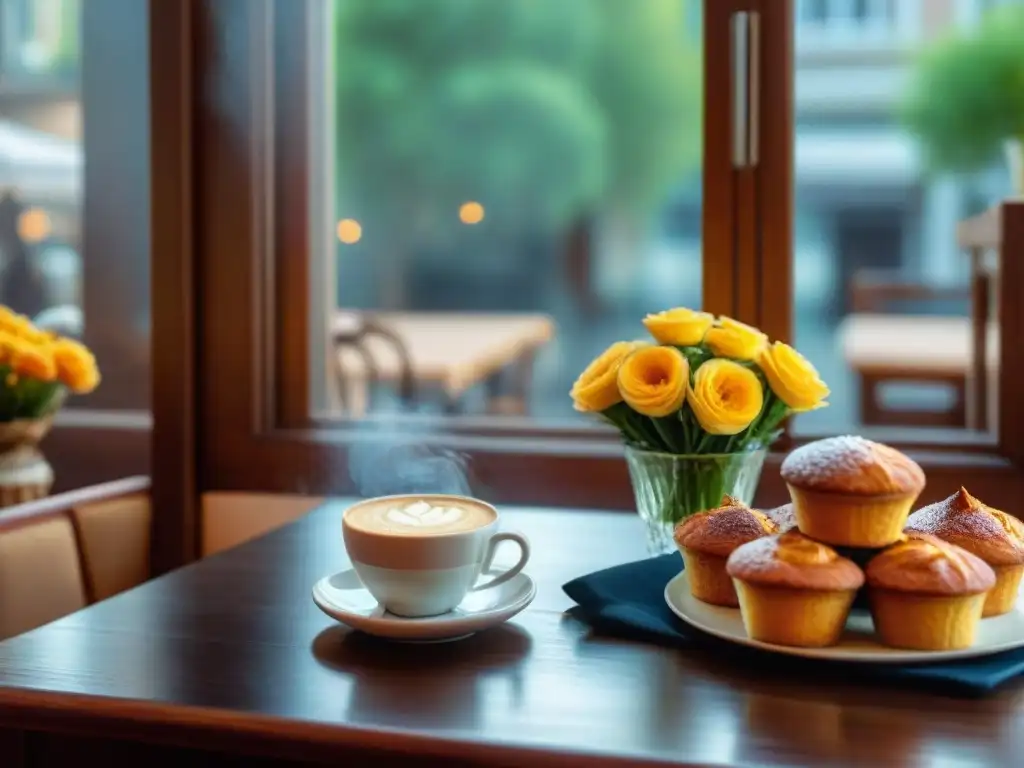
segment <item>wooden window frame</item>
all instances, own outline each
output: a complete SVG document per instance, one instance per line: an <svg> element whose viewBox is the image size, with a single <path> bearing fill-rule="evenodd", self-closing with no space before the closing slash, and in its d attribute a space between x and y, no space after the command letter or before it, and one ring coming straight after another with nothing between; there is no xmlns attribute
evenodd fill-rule
<svg viewBox="0 0 1024 768"><path fill-rule="evenodd" d="M386 422L328 423L310 417L311 332L310 115L310 0L192 0L194 45L194 221L189 222L195 283L195 393L178 397L179 406L195 397L194 451L190 454L185 427L175 430L183 462L194 461L197 490L339 495L355 491L346 471L351 446L388 438ZM704 230L704 305L760 325L775 338L789 339L792 327L793 159L793 5L791 0L714 0L705 4ZM493 501L628 509L633 504L622 450L610 430L476 420L421 421L417 441L467 453L473 476ZM870 434L909 451L928 472L928 497L946 494L963 482L992 503L1010 505L1024 487L1024 418L1017 403L1001 409L997 438L959 433L955 442L936 442L934 433L871 429ZM734 169L729 148L731 117L728 48L730 17L735 11L757 12L761 31L758 60L762 104L757 132L760 159L756 168ZM167 563L184 562L199 555L198 527L195 509L167 523ZM787 498L777 470L784 451L809 437L789 437L773 450L764 471L758 502L768 505ZM1006 392L1024 370L1002 344L1001 391ZM1003 300L1001 319L1008 335L1024 334L1024 313ZM1024 292L1024 267L1004 269L1002 291L1007 297ZM1004 247L1024 251L1024 228L1016 226Z"/></svg>

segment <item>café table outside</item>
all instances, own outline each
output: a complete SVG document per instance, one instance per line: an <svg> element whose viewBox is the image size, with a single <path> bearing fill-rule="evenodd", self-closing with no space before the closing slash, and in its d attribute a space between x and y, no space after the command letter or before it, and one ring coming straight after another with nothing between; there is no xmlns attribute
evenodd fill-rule
<svg viewBox="0 0 1024 768"><path fill-rule="evenodd" d="M530 399L534 360L539 351L555 337L554 321L545 314L488 313L480 312L359 312L339 309L333 316L332 332L345 336L367 319L388 331L394 341L375 335L366 336L357 345L339 344L334 351L339 390L343 387L346 413L351 416L361 416L370 410L372 380L368 362L373 366L372 375L379 381L395 384L403 375L403 355L416 390L417 399L439 393L446 410L456 412L461 410L466 392L479 385L485 385L488 412L522 415L527 413Z"/></svg>
<svg viewBox="0 0 1024 768"><path fill-rule="evenodd" d="M87 758L177 761L189 766L342 764L383 766L488 765L562 768L649 765L986 765L1017 765L1024 748L1024 685L1014 682L984 699L960 699L908 688L860 683L850 671L804 676L773 669L774 656L737 657L709 650L675 649L597 636L563 611L572 606L559 587L573 576L644 556L642 529L633 514L521 508L503 510L504 527L521 530L531 538L534 553L528 571L539 582L536 602L512 622L457 643L399 646L346 632L315 608L308 594L315 579L346 567L338 520L345 504L331 501L290 525L0 645L0 764L14 768L66 765Z"/></svg>

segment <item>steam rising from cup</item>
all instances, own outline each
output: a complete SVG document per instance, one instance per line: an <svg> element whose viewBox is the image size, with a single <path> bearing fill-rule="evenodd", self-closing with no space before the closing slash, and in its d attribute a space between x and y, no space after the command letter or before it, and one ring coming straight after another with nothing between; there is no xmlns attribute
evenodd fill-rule
<svg viewBox="0 0 1024 768"><path fill-rule="evenodd" d="M404 494L441 494L472 495L467 469L467 459L463 454L447 449L411 443L368 444L353 444L350 454L350 474L359 494L364 497Z"/></svg>

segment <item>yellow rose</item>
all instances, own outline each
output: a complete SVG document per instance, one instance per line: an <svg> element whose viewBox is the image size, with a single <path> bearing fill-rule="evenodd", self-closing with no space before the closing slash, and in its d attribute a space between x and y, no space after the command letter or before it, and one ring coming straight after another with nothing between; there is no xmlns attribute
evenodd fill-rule
<svg viewBox="0 0 1024 768"><path fill-rule="evenodd" d="M767 336L758 329L728 317L723 316L719 319L718 323L707 331L704 341L716 356L741 360L756 360L761 351L767 346L768 342Z"/></svg>
<svg viewBox="0 0 1024 768"><path fill-rule="evenodd" d="M618 371L618 387L626 403L638 413L651 417L664 417L678 411L684 403L689 381L689 365L686 358L678 349L668 346L650 346L636 350L625 359Z"/></svg>
<svg viewBox="0 0 1024 768"><path fill-rule="evenodd" d="M764 349L757 361L775 395L790 408L797 412L808 411L827 406L825 399L830 393L828 386L823 382L814 366L803 356L789 345L781 342L777 342Z"/></svg>
<svg viewBox="0 0 1024 768"><path fill-rule="evenodd" d="M617 382L617 375L623 360L639 346L639 342L616 342L588 365L575 382L570 392L576 411L587 412L600 412L622 401Z"/></svg>
<svg viewBox="0 0 1024 768"><path fill-rule="evenodd" d="M19 338L15 336L6 330L0 329L0 365L10 365L10 361L13 351L20 342Z"/></svg>
<svg viewBox="0 0 1024 768"><path fill-rule="evenodd" d="M20 339L8 353L9 364L13 372L19 376L45 382L54 381L57 377L57 368L52 351L48 345L37 345Z"/></svg>
<svg viewBox="0 0 1024 768"><path fill-rule="evenodd" d="M691 409L704 432L715 435L734 435L746 429L758 416L762 408L764 396L761 383L753 371L733 361L724 359L713 359L705 362L695 371L693 383L688 397Z"/></svg>
<svg viewBox="0 0 1024 768"><path fill-rule="evenodd" d="M0 305L0 330L17 337L25 339L36 344L43 344L52 340L53 334L37 329L28 317L15 313L6 306Z"/></svg>
<svg viewBox="0 0 1024 768"><path fill-rule="evenodd" d="M678 346L690 346L700 344L715 318L709 313L695 311L687 308L677 308L668 310L655 314L648 314L642 322L649 332L659 343Z"/></svg>
<svg viewBox="0 0 1024 768"><path fill-rule="evenodd" d="M53 356L60 380L72 391L78 393L87 393L95 389L100 380L100 374L94 357L87 347L76 341L64 338L59 338L52 345Z"/></svg>

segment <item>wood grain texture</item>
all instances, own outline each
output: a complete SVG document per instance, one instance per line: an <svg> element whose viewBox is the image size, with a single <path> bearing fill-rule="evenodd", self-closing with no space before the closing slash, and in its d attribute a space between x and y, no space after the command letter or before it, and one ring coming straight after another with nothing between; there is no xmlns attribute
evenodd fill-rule
<svg viewBox="0 0 1024 768"><path fill-rule="evenodd" d="M761 74L760 113L758 123L760 151L757 172L758 229L757 234L757 268L759 299L757 325L773 339L792 342L795 300L794 291L794 220L795 129L794 8L793 0L758 0L757 7L761 21Z"/></svg>
<svg viewBox="0 0 1024 768"><path fill-rule="evenodd" d="M732 100L731 15L744 6L740 0L719 0L714 3L705 3L703 18L703 143L702 166L702 306L704 310L718 314L732 315L737 312L735 284L738 279L737 272L736 173L733 167L732 146L733 104Z"/></svg>
<svg viewBox="0 0 1024 768"><path fill-rule="evenodd" d="M342 503L328 503L304 518L268 536L186 568L38 630L0 644L0 727L262 756L277 755L295 761L335 761L348 755L408 756L410 766L452 758L459 764L543 766L868 764L896 765L942 758L963 764L1010 765L1019 757L1023 687L1015 683L982 700L961 700L890 686L863 684L842 667L809 677L774 657L664 648L601 638L561 612L570 604L558 587L572 576L644 555L640 523L631 515L521 509L505 511L505 526L525 531L535 545L530 571L540 584L536 603L511 623L459 643L421 646L387 644L347 632L319 613L308 597L314 579L346 566L339 532Z"/></svg>
<svg viewBox="0 0 1024 768"><path fill-rule="evenodd" d="M1000 347L997 398L997 417L996 421L1000 451L1024 473L1024 406L1019 395L1024 377L1024 357L1015 343L1024 337L1024 307L1020 301L1024 291L1024 201L1007 201L1001 205L1001 242L999 248L999 277L996 300L999 325L1004 342Z"/></svg>
<svg viewBox="0 0 1024 768"><path fill-rule="evenodd" d="M193 123L193 0L149 0L149 14L151 142L152 308L152 408L154 416L153 443L156 455L152 466L154 510L151 561L157 574L200 555L197 503L196 451L198 420L197 315L199 311L193 209L195 150Z"/></svg>

